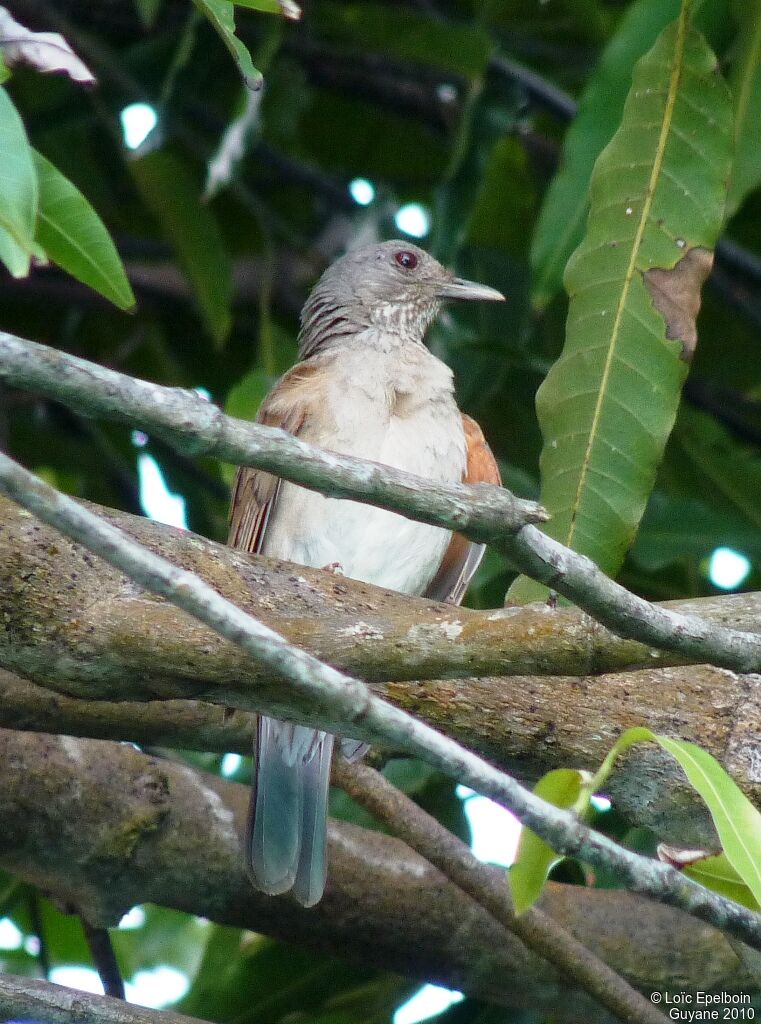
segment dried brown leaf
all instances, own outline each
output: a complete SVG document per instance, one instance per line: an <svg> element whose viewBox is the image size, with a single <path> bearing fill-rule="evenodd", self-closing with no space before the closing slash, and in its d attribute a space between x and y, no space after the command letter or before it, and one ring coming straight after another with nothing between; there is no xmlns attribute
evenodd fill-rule
<svg viewBox="0 0 761 1024"><path fill-rule="evenodd" d="M711 269L713 261L713 252L703 247L695 247L687 251L672 269L653 268L645 272L643 277L655 307L665 320L667 337L682 342L682 357L687 361L691 360L697 344L696 318L700 308L702 286Z"/></svg>

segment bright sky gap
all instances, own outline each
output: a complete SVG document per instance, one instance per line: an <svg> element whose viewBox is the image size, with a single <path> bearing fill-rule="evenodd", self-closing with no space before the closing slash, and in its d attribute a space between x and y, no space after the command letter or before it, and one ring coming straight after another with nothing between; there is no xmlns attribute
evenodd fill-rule
<svg viewBox="0 0 761 1024"><path fill-rule="evenodd" d="M431 219L429 211L422 205L418 203L407 203L399 208L395 216L395 225L402 233L420 240L429 234L431 226Z"/></svg>
<svg viewBox="0 0 761 1024"><path fill-rule="evenodd" d="M375 198L376 192L374 185L368 180L364 178L355 178L349 184L348 188L350 194L356 203L361 206L367 206L371 204Z"/></svg>
<svg viewBox="0 0 761 1024"><path fill-rule="evenodd" d="M713 551L710 557L708 567L708 575L711 583L718 588L725 590L733 590L741 586L751 572L752 566L750 561L745 555L728 547L719 547Z"/></svg>
<svg viewBox="0 0 761 1024"><path fill-rule="evenodd" d="M128 149L135 150L139 148L158 123L158 116L156 110L148 104L140 102L127 105L121 112L120 117L122 128L124 143Z"/></svg>
<svg viewBox="0 0 761 1024"><path fill-rule="evenodd" d="M146 515L152 520L187 530L186 507L184 498L169 491L162 472L156 460L148 453L140 453L137 462L141 505Z"/></svg>

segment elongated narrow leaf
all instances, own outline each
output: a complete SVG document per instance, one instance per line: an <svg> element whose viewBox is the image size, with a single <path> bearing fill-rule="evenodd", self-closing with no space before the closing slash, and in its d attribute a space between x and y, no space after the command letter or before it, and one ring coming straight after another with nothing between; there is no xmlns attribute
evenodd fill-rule
<svg viewBox="0 0 761 1024"><path fill-rule="evenodd" d="M77 279L93 288L120 308L127 309L135 305L135 299L117 250L105 226L86 198L51 162L35 150L33 155L39 183L39 207L36 239L50 259Z"/></svg>
<svg viewBox="0 0 761 1024"><path fill-rule="evenodd" d="M654 494L649 503L630 556L646 572L656 572L672 564L691 560L694 564L707 557L718 547L730 546L761 562L761 532L734 511L727 511L711 492L709 501L679 497L667 498L662 494Z"/></svg>
<svg viewBox="0 0 761 1024"><path fill-rule="evenodd" d="M756 901L761 902L761 815L717 761L709 754L695 744L658 735L655 740L678 761L689 781L705 802L710 812L726 857L748 887Z"/></svg>
<svg viewBox="0 0 761 1024"><path fill-rule="evenodd" d="M633 745L643 741L656 743L679 763L690 783L708 807L728 862L751 893L754 900L761 903L761 814L751 803L715 758L693 743L656 734L644 727L635 727L624 732L609 753L590 785L595 790L603 787L612 770L618 756Z"/></svg>
<svg viewBox="0 0 761 1024"><path fill-rule="evenodd" d="M481 26L439 20L404 6L376 3L338 3L326 0L314 8L313 17L319 27L321 35L333 44L353 53L367 50L387 54L401 60L434 67L471 79L481 79L484 75L493 44L487 32Z"/></svg>
<svg viewBox="0 0 761 1024"><path fill-rule="evenodd" d="M738 36L740 51L734 63L730 81L734 101L736 149L727 205L727 218L738 209L746 195L761 184L761 147L758 142L761 123L761 0L737 0L734 7L739 27Z"/></svg>
<svg viewBox="0 0 761 1024"><path fill-rule="evenodd" d="M133 0L139 16L145 28L148 29L152 28L157 18L164 0Z"/></svg>
<svg viewBox="0 0 761 1024"><path fill-rule="evenodd" d="M596 163L591 188L591 206L586 237L569 264L565 281L570 298L565 348L537 394L537 411L544 438L541 500L552 516L547 533L592 558L610 575L617 571L638 527L676 413L688 359L696 343L695 323L702 283L712 263L712 250L721 227L732 150L730 97L710 49L683 12L637 65L619 130ZM517 602L542 598L547 590L520 580L509 595Z"/></svg>
<svg viewBox="0 0 761 1024"><path fill-rule="evenodd" d="M230 306L232 289L230 260L216 220L209 208L200 201L200 191L184 162L169 150L157 150L130 163L130 169L147 204L163 228L194 291L199 307L213 338L220 343L227 335L231 322Z"/></svg>
<svg viewBox="0 0 761 1024"><path fill-rule="evenodd" d="M550 870L562 857L530 829L524 827L521 831L516 860L507 872L515 911L518 915L530 908L540 896ZM568 769L556 769L541 778L534 788L534 793L555 806L566 809L575 806L585 780L579 771Z"/></svg>
<svg viewBox="0 0 761 1024"><path fill-rule="evenodd" d="M761 488L761 467L756 446L742 443L712 417L686 405L681 409L674 436L675 446L679 453L682 473L689 474L686 478L689 486L710 496L711 504L724 516L729 532L738 512L755 534L756 542L761 534L761 506L758 499ZM752 555L753 549L748 547L748 553Z"/></svg>
<svg viewBox="0 0 761 1024"><path fill-rule="evenodd" d="M0 226L0 260L6 267L11 275L15 278L22 278L28 276L30 268L31 256L30 252L19 244L6 228Z"/></svg>
<svg viewBox="0 0 761 1024"><path fill-rule="evenodd" d="M234 4L228 0L194 0L196 7L207 17L234 58L246 84L252 89L256 90L262 87L263 80L261 73L255 68L249 51L237 36L235 32L235 13Z"/></svg>
<svg viewBox="0 0 761 1024"><path fill-rule="evenodd" d="M21 248L29 252L33 251L38 199L38 183L31 150L22 121L6 90L0 87L0 225L6 229Z"/></svg>
<svg viewBox="0 0 761 1024"><path fill-rule="evenodd" d="M698 861L684 869L684 873L706 887L727 897L744 906L757 911L761 909L761 905L754 897L750 889L743 881L724 853Z"/></svg>
<svg viewBox="0 0 761 1024"><path fill-rule="evenodd" d="M601 58L598 66L580 98L578 112L565 137L562 164L546 193L532 242L531 259L534 276L532 299L535 308L543 308L561 288L564 270L571 255L581 241L589 205L589 182L596 159L612 137L619 123L636 61L652 47L658 35L679 13L680 0L637 0L627 11Z"/></svg>
<svg viewBox="0 0 761 1024"><path fill-rule="evenodd" d="M258 11L262 13L281 14L285 13L283 5L277 0L234 0L235 6Z"/></svg>

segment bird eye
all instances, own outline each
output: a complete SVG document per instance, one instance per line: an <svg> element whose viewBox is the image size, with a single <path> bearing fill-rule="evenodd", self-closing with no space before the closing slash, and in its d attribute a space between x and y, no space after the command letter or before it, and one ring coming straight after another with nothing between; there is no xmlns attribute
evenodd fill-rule
<svg viewBox="0 0 761 1024"><path fill-rule="evenodd" d="M397 264L404 269L408 270L412 270L416 268L418 264L418 258L413 252L406 250L398 251L394 254L394 259Z"/></svg>

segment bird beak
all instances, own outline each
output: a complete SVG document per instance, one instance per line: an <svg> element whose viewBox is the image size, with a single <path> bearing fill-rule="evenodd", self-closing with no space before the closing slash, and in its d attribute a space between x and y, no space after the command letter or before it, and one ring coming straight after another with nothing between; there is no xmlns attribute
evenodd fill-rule
<svg viewBox="0 0 761 1024"><path fill-rule="evenodd" d="M505 297L497 290L488 286L461 278L455 278L439 287L437 297L443 299L470 300L495 301L505 301Z"/></svg>

